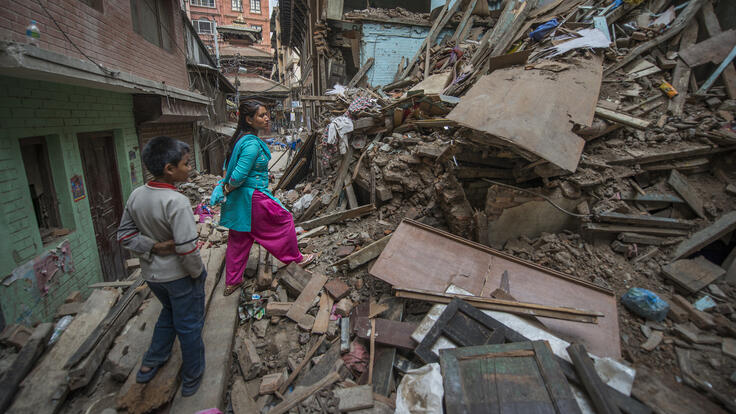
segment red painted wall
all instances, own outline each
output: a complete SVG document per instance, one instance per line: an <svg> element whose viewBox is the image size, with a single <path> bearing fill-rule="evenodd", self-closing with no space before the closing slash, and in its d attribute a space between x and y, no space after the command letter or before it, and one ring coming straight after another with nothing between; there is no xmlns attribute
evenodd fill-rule
<svg viewBox="0 0 736 414"><path fill-rule="evenodd" d="M181 7L177 0L158 0L171 2L172 17L171 34L174 43L169 52L149 42L133 30L130 1L124 0L98 0L102 5L102 12L89 6L80 0L43 0L46 8L69 38L94 61L110 69L116 69L182 89L188 89L189 85L186 63L184 32L184 25L180 11ZM0 8L0 39L24 43L26 39L25 30L32 20L36 20L41 33L40 48L81 59L87 60L64 36L41 7L37 1L21 0L5 0ZM153 4L156 0L150 0Z"/></svg>

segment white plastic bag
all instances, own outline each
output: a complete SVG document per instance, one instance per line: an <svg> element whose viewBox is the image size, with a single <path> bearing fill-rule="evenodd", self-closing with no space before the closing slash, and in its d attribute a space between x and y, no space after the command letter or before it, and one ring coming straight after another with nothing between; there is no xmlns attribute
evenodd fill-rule
<svg viewBox="0 0 736 414"><path fill-rule="evenodd" d="M441 414L443 411L443 397L444 393L443 384L440 367L438 363L432 363L416 369L408 371L404 376L397 390L396 408L395 413L400 414L433 413Z"/></svg>

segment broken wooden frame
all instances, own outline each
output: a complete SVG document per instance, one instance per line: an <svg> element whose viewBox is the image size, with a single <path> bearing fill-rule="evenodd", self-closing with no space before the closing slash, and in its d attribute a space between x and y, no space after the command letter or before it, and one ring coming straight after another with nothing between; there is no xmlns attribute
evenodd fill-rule
<svg viewBox="0 0 736 414"><path fill-rule="evenodd" d="M579 340L597 355L620 358L620 346L616 298L611 290L577 278L498 251L488 247L406 218L398 227L381 254L370 269L370 274L398 288L411 289L423 289L435 292L444 292L450 283L474 295L480 295L484 286L499 286L503 272L508 271L512 293L518 301L555 306L561 301L567 306L599 312L606 316L593 325L544 317L540 318L547 327L566 337Z"/></svg>

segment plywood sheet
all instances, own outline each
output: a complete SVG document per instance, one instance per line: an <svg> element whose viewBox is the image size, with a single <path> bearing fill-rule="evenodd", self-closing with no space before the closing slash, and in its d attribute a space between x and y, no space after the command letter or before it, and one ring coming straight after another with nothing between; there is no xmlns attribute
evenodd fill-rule
<svg viewBox="0 0 736 414"><path fill-rule="evenodd" d="M568 171L575 171L584 145L584 140L572 132L574 123L591 126L602 80L602 66L599 58L574 60L571 64L561 63L548 64L528 70L522 66L497 70L481 78L468 92L447 117L461 125L491 134L510 144L530 152Z"/></svg>
<svg viewBox="0 0 736 414"><path fill-rule="evenodd" d="M616 299L611 291L553 270L548 269L411 220L404 220L399 226L384 250L370 270L371 274L397 287L432 290L443 293L450 283L478 296L485 285L496 287L500 285L503 272L508 271L512 295L519 301L592 310L606 315L595 325L545 318L540 318L548 328L559 335L582 343L595 355L620 358L619 332Z"/></svg>
<svg viewBox="0 0 736 414"><path fill-rule="evenodd" d="M699 43L693 45L679 52L679 56L691 67L695 67L710 62L716 64L720 64L726 57L736 44L736 30L732 29L723 32Z"/></svg>

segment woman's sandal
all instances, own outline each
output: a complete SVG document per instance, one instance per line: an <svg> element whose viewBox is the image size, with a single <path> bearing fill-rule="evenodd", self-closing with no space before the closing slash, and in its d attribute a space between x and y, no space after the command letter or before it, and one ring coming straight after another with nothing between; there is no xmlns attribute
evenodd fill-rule
<svg viewBox="0 0 736 414"><path fill-rule="evenodd" d="M243 285L244 281L241 281L241 282L235 285L226 285L223 294L224 296L228 296L235 292L237 290Z"/></svg>
<svg viewBox="0 0 736 414"><path fill-rule="evenodd" d="M304 267L310 264L316 259L317 255L314 253L309 253L311 254L303 255L303 259L302 261L298 263L301 267Z"/></svg>

